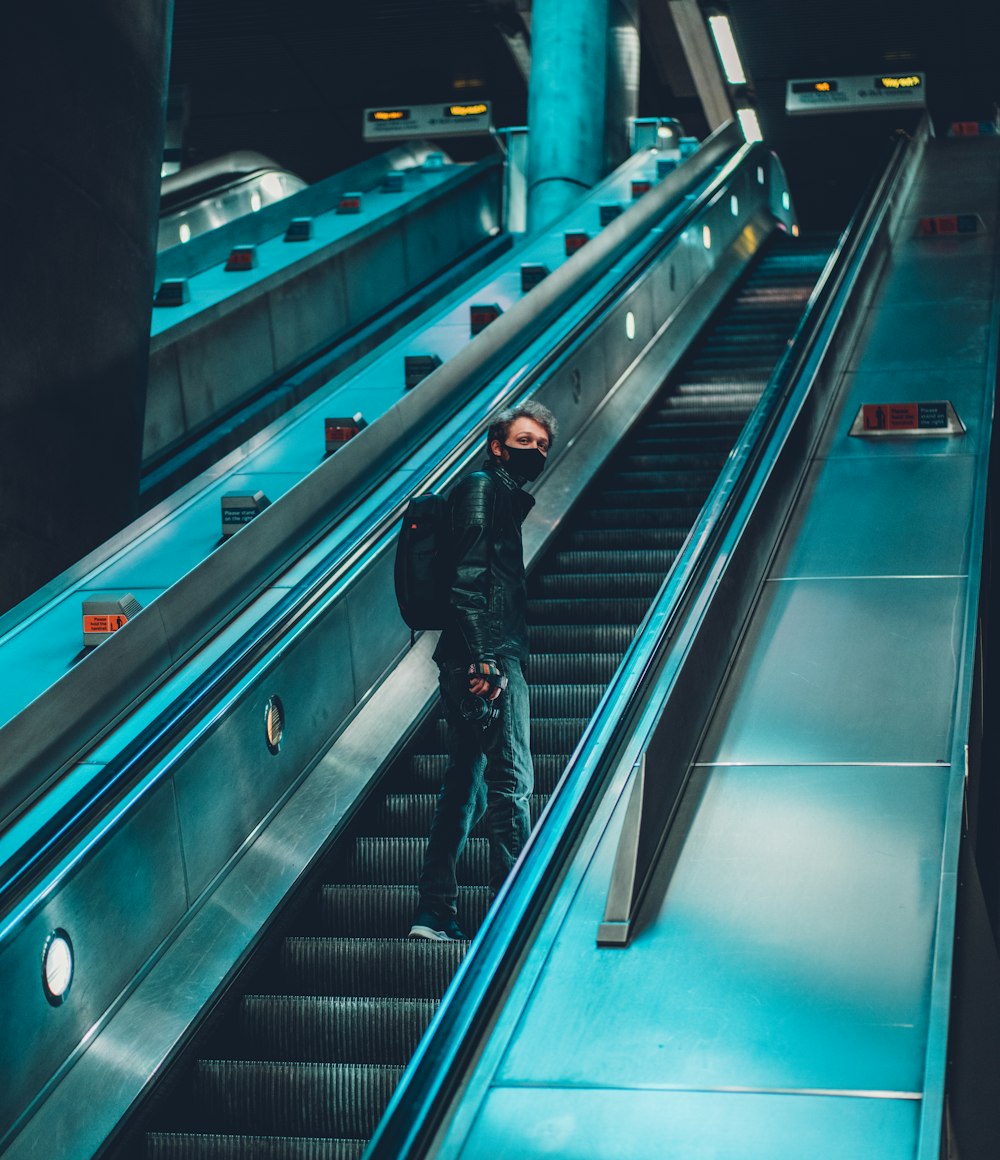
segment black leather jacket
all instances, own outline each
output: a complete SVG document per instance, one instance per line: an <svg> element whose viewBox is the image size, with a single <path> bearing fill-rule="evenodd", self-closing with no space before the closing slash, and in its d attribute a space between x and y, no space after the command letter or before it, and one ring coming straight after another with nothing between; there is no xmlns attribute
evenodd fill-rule
<svg viewBox="0 0 1000 1160"><path fill-rule="evenodd" d="M461 479L451 496L451 521L456 567L450 598L452 620L443 630L434 656L437 661L464 663L506 656L525 660L528 654L527 607L521 524L535 502L494 457L489 456L483 469Z"/></svg>

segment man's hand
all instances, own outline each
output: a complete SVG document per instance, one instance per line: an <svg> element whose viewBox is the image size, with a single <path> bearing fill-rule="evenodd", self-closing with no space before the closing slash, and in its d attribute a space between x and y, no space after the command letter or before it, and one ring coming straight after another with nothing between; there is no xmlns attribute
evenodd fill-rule
<svg viewBox="0 0 1000 1160"><path fill-rule="evenodd" d="M507 686L507 678L502 672L497 662L492 658L484 658L470 665L468 670L470 691L473 695L484 697L491 701L496 700Z"/></svg>

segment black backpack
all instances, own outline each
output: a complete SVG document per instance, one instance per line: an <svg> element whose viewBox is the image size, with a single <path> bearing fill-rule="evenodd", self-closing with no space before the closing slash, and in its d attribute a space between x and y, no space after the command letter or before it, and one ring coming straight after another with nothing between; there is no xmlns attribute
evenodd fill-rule
<svg viewBox="0 0 1000 1160"><path fill-rule="evenodd" d="M405 510L398 538L394 572L396 597L403 620L412 630L443 629L447 615L453 568L450 550L450 516L449 501L442 496L428 493L411 498Z"/></svg>

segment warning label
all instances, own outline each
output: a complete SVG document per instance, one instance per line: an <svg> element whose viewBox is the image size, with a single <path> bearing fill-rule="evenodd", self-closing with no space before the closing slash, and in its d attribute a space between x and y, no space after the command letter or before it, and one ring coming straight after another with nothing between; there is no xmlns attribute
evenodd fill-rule
<svg viewBox="0 0 1000 1160"><path fill-rule="evenodd" d="M83 630L85 634L108 634L116 631L127 622L127 617L120 613L115 614L83 615Z"/></svg>
<svg viewBox="0 0 1000 1160"><path fill-rule="evenodd" d="M944 430L948 428L947 402L922 402L920 403L890 403L864 404L862 408L863 427L866 432L884 431L889 432L899 432L929 430Z"/></svg>

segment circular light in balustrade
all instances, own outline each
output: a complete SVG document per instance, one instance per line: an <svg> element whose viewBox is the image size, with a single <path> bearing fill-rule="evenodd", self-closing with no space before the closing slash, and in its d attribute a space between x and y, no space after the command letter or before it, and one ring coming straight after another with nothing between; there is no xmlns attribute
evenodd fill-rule
<svg viewBox="0 0 1000 1160"><path fill-rule="evenodd" d="M73 979L75 963L71 939L65 930L58 928L50 933L45 943L42 958L42 986L48 1002L54 1006L62 1004L67 996Z"/></svg>
<svg viewBox="0 0 1000 1160"><path fill-rule="evenodd" d="M265 707L265 732L267 747L271 754L277 754L280 749L284 734L285 720L282 702L277 695L271 695Z"/></svg>

